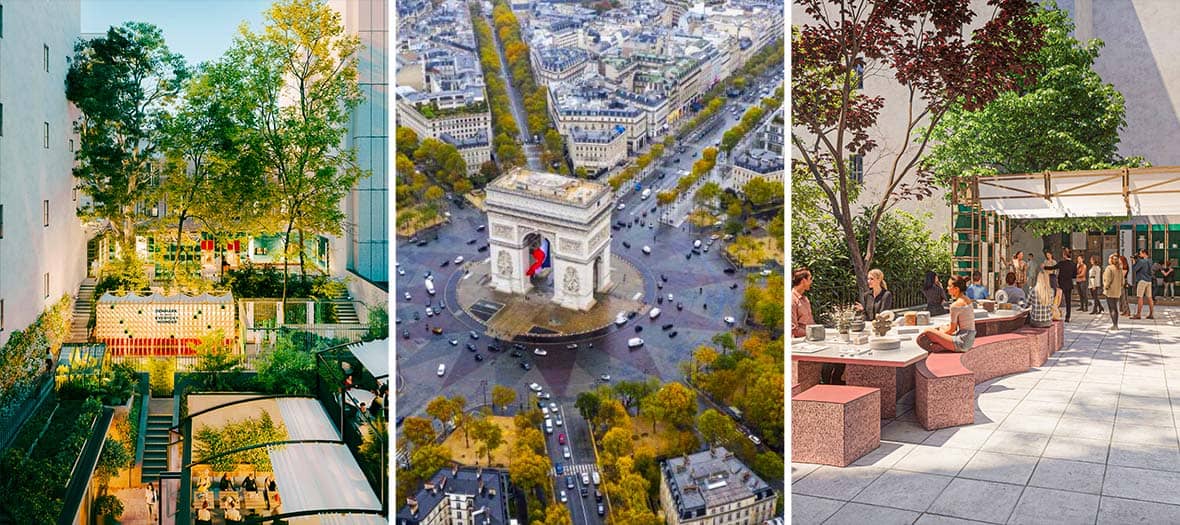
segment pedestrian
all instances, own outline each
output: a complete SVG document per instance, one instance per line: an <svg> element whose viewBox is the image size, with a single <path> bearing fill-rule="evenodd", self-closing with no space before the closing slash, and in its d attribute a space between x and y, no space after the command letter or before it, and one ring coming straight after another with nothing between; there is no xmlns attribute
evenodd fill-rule
<svg viewBox="0 0 1180 525"><path fill-rule="evenodd" d="M1065 308L1064 322L1070 322L1072 307L1071 292L1077 277L1077 267L1072 258L1071 248L1063 248L1063 260L1052 265L1045 264L1044 269L1051 271L1050 280L1056 274L1059 288L1062 292L1062 298Z"/></svg>
<svg viewBox="0 0 1180 525"><path fill-rule="evenodd" d="M1094 306L1091 314L1099 314L1104 313L1104 309L1099 298L1102 288L1102 268L1100 258L1096 255L1092 255L1090 261L1089 272L1089 287Z"/></svg>
<svg viewBox="0 0 1180 525"><path fill-rule="evenodd" d="M1175 270L1171 259L1165 259L1161 273L1163 277L1164 287L1163 295L1171 298L1175 298L1174 289L1174 284Z"/></svg>
<svg viewBox="0 0 1180 525"><path fill-rule="evenodd" d="M1118 255L1118 262L1122 280L1123 292L1119 296L1120 312L1122 316L1131 316L1129 305L1129 298L1131 291L1131 284L1129 280L1133 277L1130 272L1130 266L1126 257L1122 255Z"/></svg>
<svg viewBox="0 0 1180 525"><path fill-rule="evenodd" d="M1154 301L1151 291L1153 277L1152 276L1151 268L1152 264L1146 249L1140 249L1137 260L1133 268L1135 287L1135 292L1137 299L1137 309L1136 314L1130 318L1140 320L1145 296L1149 305L1149 314L1146 319L1154 319Z"/></svg>
<svg viewBox="0 0 1180 525"><path fill-rule="evenodd" d="M1060 288L1059 277L1057 267L1057 262L1049 249L1044 252L1046 259L1041 266L1043 271L1049 271L1049 276L1050 284L1053 289L1057 289Z"/></svg>
<svg viewBox="0 0 1180 525"><path fill-rule="evenodd" d="M927 303L927 309L931 316L937 316L945 314L947 311L944 305L947 301L946 292L934 271L928 271L922 288L922 292L926 299Z"/></svg>
<svg viewBox="0 0 1180 525"><path fill-rule="evenodd" d="M1082 255L1078 254L1075 259L1076 272L1076 276L1074 285L1077 290L1080 299L1081 309L1082 313L1088 311L1087 284L1087 266Z"/></svg>
<svg viewBox="0 0 1180 525"><path fill-rule="evenodd" d="M1121 309L1119 302L1123 295L1123 284L1125 281L1123 274L1121 256L1112 253L1108 260L1108 264L1103 274L1102 282L1104 295L1105 295L1112 322L1111 330L1118 330L1118 317Z"/></svg>
<svg viewBox="0 0 1180 525"><path fill-rule="evenodd" d="M1015 285L1023 290L1026 286L1027 280L1028 263L1024 260L1024 251L1017 251L1011 262L1012 269L1010 270L1016 275L1016 281Z"/></svg>
<svg viewBox="0 0 1180 525"><path fill-rule="evenodd" d="M153 485L149 483L145 489L145 500L147 507L149 517L155 516L155 507L157 500L155 489Z"/></svg>

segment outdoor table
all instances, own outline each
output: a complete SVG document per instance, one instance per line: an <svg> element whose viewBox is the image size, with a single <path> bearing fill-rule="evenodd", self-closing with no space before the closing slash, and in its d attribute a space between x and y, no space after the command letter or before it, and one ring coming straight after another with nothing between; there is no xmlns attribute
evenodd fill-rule
<svg viewBox="0 0 1180 525"><path fill-rule="evenodd" d="M791 358L798 363L800 376L812 375L810 383L816 383L823 363L840 363L845 365L845 383L849 385L880 388L881 394L881 418L892 418L896 416L897 400L914 388L913 365L927 357L928 352L915 343L916 334L898 335L895 327L887 335L898 337L901 341L900 348L889 350L871 350L868 344L859 345L837 340L838 332L830 329L825 332L825 340L811 343L829 347L815 353L802 353L792 350ZM806 342L802 339L796 339L793 344Z"/></svg>

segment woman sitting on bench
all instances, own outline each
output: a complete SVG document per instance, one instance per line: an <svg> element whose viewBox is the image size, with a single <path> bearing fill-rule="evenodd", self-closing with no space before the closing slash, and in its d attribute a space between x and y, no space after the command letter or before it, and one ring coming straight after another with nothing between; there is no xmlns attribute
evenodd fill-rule
<svg viewBox="0 0 1180 525"><path fill-rule="evenodd" d="M916 341L924 349L930 352L967 352L973 346L976 334L974 312L972 304L965 294L967 286L965 278L958 276L951 278L948 283L947 290L952 300L950 307L950 323L944 326L927 328L918 337Z"/></svg>

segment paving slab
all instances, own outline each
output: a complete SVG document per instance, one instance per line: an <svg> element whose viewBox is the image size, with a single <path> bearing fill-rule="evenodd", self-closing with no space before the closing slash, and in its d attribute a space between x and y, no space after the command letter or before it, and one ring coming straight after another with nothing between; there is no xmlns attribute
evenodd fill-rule
<svg viewBox="0 0 1180 525"><path fill-rule="evenodd" d="M994 523L1005 523L1019 499L1024 487L1015 485L957 478L949 485L930 507L929 512L949 516Z"/></svg>

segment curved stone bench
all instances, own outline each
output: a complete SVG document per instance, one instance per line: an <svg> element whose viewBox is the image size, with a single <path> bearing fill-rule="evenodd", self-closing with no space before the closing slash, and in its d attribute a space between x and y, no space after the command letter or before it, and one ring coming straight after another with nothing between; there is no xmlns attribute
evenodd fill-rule
<svg viewBox="0 0 1180 525"><path fill-rule="evenodd" d="M816 385L792 397L792 461L839 466L846 466L879 446L880 442L880 390L876 388L841 385Z"/></svg>
<svg viewBox="0 0 1180 525"><path fill-rule="evenodd" d="M1049 354L1059 349L1063 339L1063 324L1057 321L1053 327L1043 328L1024 327L1014 332L977 337L971 350L964 353L932 353L915 368L915 415L926 430L932 430L973 423L974 419L974 388L976 384L998 377L1026 371L1032 367L1043 365Z"/></svg>

